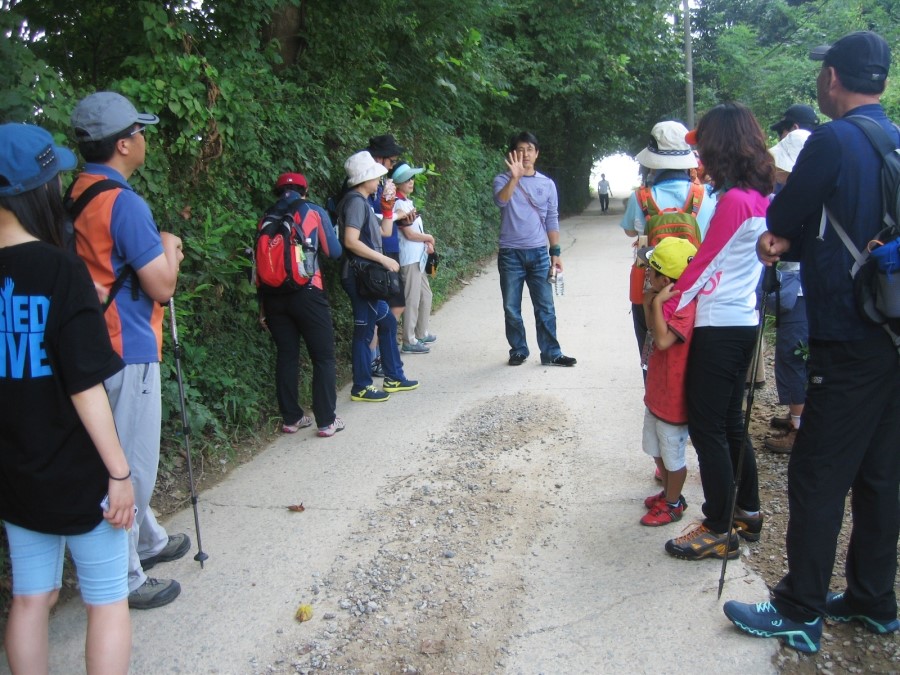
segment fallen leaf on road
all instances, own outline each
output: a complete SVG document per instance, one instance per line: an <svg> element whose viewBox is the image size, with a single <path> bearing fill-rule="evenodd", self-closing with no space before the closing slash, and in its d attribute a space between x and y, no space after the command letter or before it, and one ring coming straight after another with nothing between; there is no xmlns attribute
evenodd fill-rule
<svg viewBox="0 0 900 675"><path fill-rule="evenodd" d="M305 508L302 503L294 505L290 505L287 507L289 511L297 512L301 512L305 511Z"/></svg>
<svg viewBox="0 0 900 675"><path fill-rule="evenodd" d="M437 654L442 653L446 650L446 646L444 640L423 639L420 646L420 652L424 654Z"/></svg>

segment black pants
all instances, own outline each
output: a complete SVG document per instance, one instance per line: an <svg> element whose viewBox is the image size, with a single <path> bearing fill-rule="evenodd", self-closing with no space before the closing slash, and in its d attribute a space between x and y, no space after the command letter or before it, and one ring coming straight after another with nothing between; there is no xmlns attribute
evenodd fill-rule
<svg viewBox="0 0 900 675"><path fill-rule="evenodd" d="M599 194L599 199L602 213L604 213L608 210L609 206L609 194Z"/></svg>
<svg viewBox="0 0 900 675"><path fill-rule="evenodd" d="M333 327L329 304L323 291L312 286L308 286L298 291L282 295L268 294L263 297L268 326L277 350L275 380L278 405L285 424L294 424L305 414L298 401L299 354L299 341L302 336L313 365L312 389L313 409L317 427L329 426L335 420L336 396L336 365Z"/></svg>
<svg viewBox="0 0 900 675"><path fill-rule="evenodd" d="M697 453L705 502L703 506L704 523L712 532L723 533L730 530L730 499L735 471L742 444L746 444L740 485L737 496L737 505L747 511L759 511L758 478L754 451L749 439L745 439L742 406L745 379L756 338L757 327L699 327L694 330L689 353L686 382L690 436Z"/></svg>
<svg viewBox="0 0 900 675"><path fill-rule="evenodd" d="M886 621L897 617L897 604L894 591L900 511L897 492L900 487L900 364L897 352L886 337L852 342L829 342L810 340L809 381L802 423L789 461L788 484L790 515L786 541L789 571L773 591L777 608L793 620L809 620L824 613L826 594L829 588L846 497L851 487L852 527L845 568L847 604L854 610Z"/></svg>

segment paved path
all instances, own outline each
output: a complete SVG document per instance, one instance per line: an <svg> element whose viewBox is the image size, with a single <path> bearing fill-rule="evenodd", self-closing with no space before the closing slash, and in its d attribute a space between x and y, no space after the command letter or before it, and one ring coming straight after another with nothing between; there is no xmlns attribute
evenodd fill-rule
<svg viewBox="0 0 900 675"><path fill-rule="evenodd" d="M339 393L339 411L348 428L328 441L303 433L282 437L252 462L234 471L223 483L201 495L201 528L208 559L204 570L189 557L153 571L180 579L183 595L168 607L132 614L135 635L132 673L263 673L288 640L302 640L317 627L292 621L299 599L340 560L352 565L354 555L368 555L367 545L357 535L371 510L383 506L380 493L397 479L437 460L423 449L488 400L537 392L569 409L566 445L550 484L522 486L548 495L544 518L531 540L531 553L510 562L520 575L519 612L495 671L521 673L694 673L706 670L745 674L773 672L774 641L752 640L738 634L725 619L716 596L719 562L680 562L665 555L661 545L698 514L702 498L693 451L689 448L689 478L684 492L691 506L682 523L662 528L639 527L643 497L655 490L650 460L640 451L642 385L626 299L630 244L617 225L621 211L601 217L596 201L584 215L564 221L562 238L566 283L565 296L558 299L559 336L565 352L579 358L575 369L540 367L536 353L520 368L508 368L497 271L492 263L433 317L433 330L440 338L431 355L406 358L407 374L422 381L421 389L378 405L351 404L347 389ZM62 608L51 621L52 673L81 672L85 613L75 601ZM724 599L763 599L766 586L739 561L729 563ZM171 531L194 532L191 510L184 510L166 524ZM301 515L288 512L283 506L303 501L309 509ZM384 428L403 430L397 441L389 442ZM534 330L529 321L528 336L534 350ZM317 606L317 613L339 609Z"/></svg>

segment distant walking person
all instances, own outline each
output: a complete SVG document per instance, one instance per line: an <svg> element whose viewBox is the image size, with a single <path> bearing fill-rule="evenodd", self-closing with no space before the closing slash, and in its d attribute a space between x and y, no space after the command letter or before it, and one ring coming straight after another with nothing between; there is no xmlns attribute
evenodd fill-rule
<svg viewBox="0 0 900 675"><path fill-rule="evenodd" d="M536 171L535 165L540 149L537 138L529 132L522 131L511 139L506 163L509 170L495 177L493 185L494 200L501 213L498 264L504 309L507 340L510 346L508 363L512 366L521 365L529 355L524 324L521 313L523 286L527 283L533 304L541 363L545 365L574 366L577 360L563 354L556 336L556 317L551 286L547 281L552 267L561 273L563 269L559 239L558 198L555 184L550 178ZM549 241L549 255L546 247Z"/></svg>
<svg viewBox="0 0 900 675"><path fill-rule="evenodd" d="M609 206L609 201L612 196L610 184L605 178L605 174L601 174L601 179L598 183L597 189L601 208L601 213L607 213Z"/></svg>
<svg viewBox="0 0 900 675"><path fill-rule="evenodd" d="M815 48L810 57L823 62L816 81L819 109L833 121L814 129L799 155L789 179L768 210L768 231L760 235L757 252L767 266L783 258L800 259L809 325L808 389L801 423L791 454L788 473L789 519L786 539L788 573L774 588L771 601L749 604L728 601L723 611L738 628L755 636L776 637L800 652L815 652L819 649L824 617L843 623L857 621L874 634L894 633L899 629L895 588L900 511L897 500L900 481L900 367L897 351L885 330L863 319L856 305L850 269L854 261L836 229L839 224L857 249L863 250L882 228L881 156L854 121L873 122L894 147L900 146L900 135L880 104L890 66L890 48L883 38L869 31L848 34L829 47ZM852 525L845 565L846 590L836 593L829 590L846 497L851 490Z"/></svg>

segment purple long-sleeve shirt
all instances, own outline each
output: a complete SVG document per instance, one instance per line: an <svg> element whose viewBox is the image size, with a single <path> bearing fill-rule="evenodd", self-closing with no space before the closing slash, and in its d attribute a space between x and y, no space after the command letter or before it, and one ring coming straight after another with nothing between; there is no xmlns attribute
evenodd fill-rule
<svg viewBox="0 0 900 675"><path fill-rule="evenodd" d="M499 198L499 194L512 178L509 173L498 174L493 181L494 201L501 211L501 223L499 243L500 248L524 249L545 247L548 243L547 232L559 230L558 205L558 197L555 184L550 178L536 171L533 176L522 176L510 200L505 202Z"/></svg>

